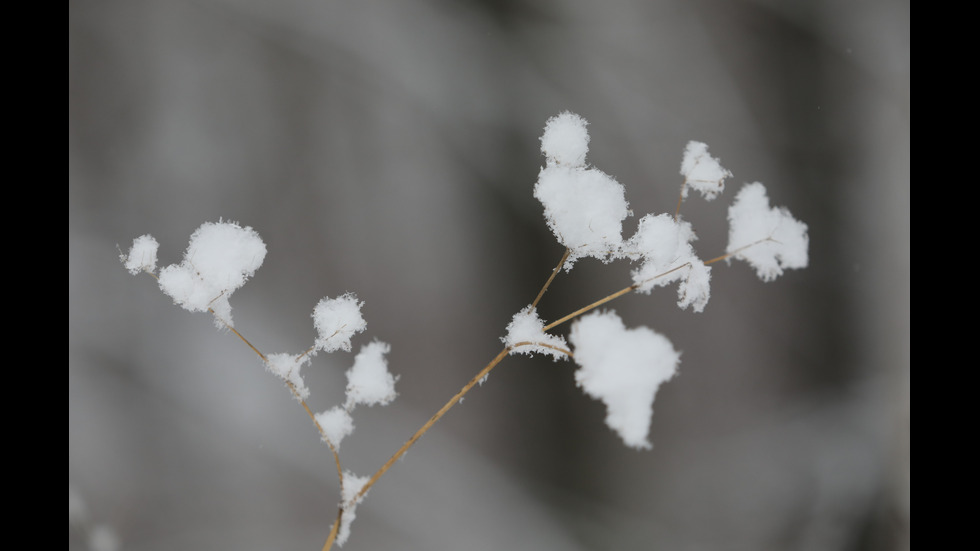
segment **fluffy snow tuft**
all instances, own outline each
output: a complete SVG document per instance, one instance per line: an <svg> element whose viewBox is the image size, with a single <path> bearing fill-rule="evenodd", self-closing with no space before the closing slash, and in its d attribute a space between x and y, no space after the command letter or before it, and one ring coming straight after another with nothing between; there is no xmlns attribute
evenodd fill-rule
<svg viewBox="0 0 980 551"><path fill-rule="evenodd" d="M341 523L336 540L337 546L343 546L349 537L350 533L350 527L356 516L356 508L363 500L367 493L358 497L359 492L370 479L368 476L360 477L349 471L344 471L342 499L341 507L343 511Z"/></svg>
<svg viewBox="0 0 980 551"><path fill-rule="evenodd" d="M354 364L347 372L348 383L346 389L347 407L352 407L357 404L374 405L386 405L396 398L395 385L396 378L389 372L385 356L390 350L390 345L379 341L375 341L362 347L355 358Z"/></svg>
<svg viewBox="0 0 980 551"><path fill-rule="evenodd" d="M538 315L535 308L529 305L513 316L512 321L508 324L506 336L501 339L511 350L510 354L524 354L531 355L535 353L549 355L555 360L567 358L567 354L563 351L569 348L563 336L544 333L544 323Z"/></svg>
<svg viewBox="0 0 980 551"><path fill-rule="evenodd" d="M618 433L626 444L635 448L651 448L647 437L653 412L652 405L658 387L674 375L679 361L679 356L668 339L646 327L627 329L617 314L610 312L593 312L574 323L569 339L575 347L574 360L580 367L575 374L576 383L591 397L602 400L607 408L606 424Z"/></svg>
<svg viewBox="0 0 980 551"><path fill-rule="evenodd" d="M342 440L354 431L353 419L347 410L339 406L335 406L329 410L316 414L316 420L324 432L323 439L339 450Z"/></svg>
<svg viewBox="0 0 980 551"><path fill-rule="evenodd" d="M559 166L550 166L542 169L533 193L545 208L545 216L549 226L561 244L572 251L565 266L570 269L578 258L591 257L606 260L617 253L622 245L622 222L631 214L623 186L612 177L596 169L574 168Z"/></svg>
<svg viewBox="0 0 980 551"><path fill-rule="evenodd" d="M257 233L250 227L243 228L234 222L203 223L192 235L182 263L162 268L158 277L160 288L180 306L190 311L201 311L214 310L215 322L220 328L225 322L228 326L233 326L229 296L243 285L261 265L266 255L266 246Z"/></svg>
<svg viewBox="0 0 980 551"><path fill-rule="evenodd" d="M310 354L297 355L286 353L279 353L266 356L266 366L269 371L292 385L295 390L297 399L304 400L308 398L310 393L300 374L301 367L310 360Z"/></svg>
<svg viewBox="0 0 980 551"><path fill-rule="evenodd" d="M700 192L706 200L710 201L724 190L724 180L732 176L731 172L723 168L718 159L709 155L707 145L701 142L692 141L687 144L684 153L680 172L685 178L685 184L682 189L682 194L686 199L689 189L694 189Z"/></svg>
<svg viewBox="0 0 980 551"><path fill-rule="evenodd" d="M631 214L623 186L611 176L597 169L586 167L585 160L589 139L586 128L587 122L576 114L565 112L548 120L542 138L542 150L547 158L546 166L541 169L533 194L544 206L546 220L559 242L571 251L565 266L569 271L578 258L593 257L606 261L618 255L622 244L622 221Z"/></svg>
<svg viewBox="0 0 980 551"><path fill-rule="evenodd" d="M133 243L127 255L121 255L120 258L131 275L136 275L143 271L151 273L156 271L157 255L159 245L155 238L148 234L134 239Z"/></svg>
<svg viewBox="0 0 980 551"><path fill-rule="evenodd" d="M624 249L626 256L635 259L640 258L644 261L641 266L632 272L633 283L638 286L637 292L649 293L656 287L668 285L676 281L680 282L678 289L678 306L684 308L691 306L697 312L702 312L710 296L710 270L697 256L691 243L696 237L690 224L667 214L654 215L648 214L641 219L636 233L626 242Z"/></svg>
<svg viewBox="0 0 980 551"><path fill-rule="evenodd" d="M579 115L566 111L550 118L546 123L544 133L541 138L541 149L547 159L549 165L557 164L573 167L584 167L590 139L586 127L588 123Z"/></svg>
<svg viewBox="0 0 980 551"><path fill-rule="evenodd" d="M739 192L729 210L728 217L730 224L727 253L747 262L755 268L760 279L768 282L783 274L783 269L794 269L805 268L808 264L808 229L806 224L795 219L788 210L782 207L770 207L765 187L761 183L755 182L744 186Z"/></svg>
<svg viewBox="0 0 980 551"><path fill-rule="evenodd" d="M353 335L366 329L366 322L361 313L362 302L358 301L354 293L348 293L334 299L324 298L317 304L312 315L315 327L319 335L315 342L315 348L329 353L341 349L345 351L351 351L350 340Z"/></svg>

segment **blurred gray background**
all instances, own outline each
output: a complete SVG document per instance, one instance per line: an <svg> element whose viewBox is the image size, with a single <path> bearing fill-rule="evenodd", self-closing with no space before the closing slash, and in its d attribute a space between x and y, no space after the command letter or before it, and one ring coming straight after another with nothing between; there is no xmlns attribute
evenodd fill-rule
<svg viewBox="0 0 980 551"><path fill-rule="evenodd" d="M116 258L138 234L151 233L161 242L161 263L178 262L193 230L204 221L234 220L258 230L270 250L263 267L232 299L237 327L264 352L302 351L315 338L309 313L320 298L354 290L364 302L368 329L354 344L387 340L400 396L391 406L356 410L357 431L340 448L344 467L367 476L495 354L510 316L531 301L562 253L531 194L541 159L538 139L547 118L567 108L591 122L591 163L622 181L637 217L675 208L681 153L688 139L703 140L735 175L726 194L710 204L694 198L682 210L699 233L698 250L708 259L726 248L725 210L742 182L764 181L772 199L809 224L811 266L765 285L742 263L715 266L712 299L701 315L676 309L673 288L612 303L629 325L646 325L666 335L683 354L679 373L656 396L651 452L630 450L603 424L604 407L575 388L572 364L523 357L507 359L376 485L360 508L347 549L488 549L853 550L908 549L910 540L910 10L908 1L439 1L79 0L69 3L69 485L85 501L87 521L70 530L70 549L84 549L87 528L109 524L125 549L319 550L336 513L337 479L331 458L302 409L236 337L216 331L209 317L175 308L149 276L129 277ZM629 265L584 261L558 279L539 310L551 320L629 284ZM315 411L339 403L352 354L319 355L305 370Z"/></svg>

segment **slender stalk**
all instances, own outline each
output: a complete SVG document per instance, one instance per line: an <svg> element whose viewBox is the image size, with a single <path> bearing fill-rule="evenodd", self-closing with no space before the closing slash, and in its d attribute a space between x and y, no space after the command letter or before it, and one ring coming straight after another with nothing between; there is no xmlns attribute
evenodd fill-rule
<svg viewBox="0 0 980 551"><path fill-rule="evenodd" d="M555 267L550 276L532 303L530 307L535 308L549 287L551 283L564 265L570 254L570 250L567 247L558 265Z"/></svg>
<svg viewBox="0 0 980 551"><path fill-rule="evenodd" d="M687 184L687 180L686 177L680 188L679 192L678 199L674 215L674 220L677 221L684 196L684 191Z"/></svg>
<svg viewBox="0 0 980 551"><path fill-rule="evenodd" d="M354 499L355 501L364 495L389 469L410 447L455 405L497 365L507 356L511 349L506 347L498 354L438 411L401 446L394 454L368 481L361 489Z"/></svg>
<svg viewBox="0 0 980 551"><path fill-rule="evenodd" d="M545 326L544 330L548 331L600 306L624 295L634 291L647 282L663 277L690 265L689 263L685 263L641 282L631 285L594 302L569 314L550 324Z"/></svg>
<svg viewBox="0 0 980 551"><path fill-rule="evenodd" d="M759 244L772 240L771 236L757 241L741 247L729 253L716 257L704 262L705 265L709 265L730 258L747 249Z"/></svg>
<svg viewBox="0 0 980 551"><path fill-rule="evenodd" d="M341 495L343 492L344 477L337 449L327 437L324 429L307 403L300 395L298 390L292 382L286 381L287 387L303 408L314 424L321 437L327 444L333 457L337 471ZM268 361L266 356L238 331L225 320L217 316L213 309L208 309L210 313L216 317L223 325L247 345L253 352L259 356L264 363ZM339 507L336 519L323 549L327 550L331 548L336 537L342 515L343 509ZM303 353L300 357L309 353L312 348Z"/></svg>
<svg viewBox="0 0 980 551"><path fill-rule="evenodd" d="M325 543L321 551L328 551L332 546L337 536L343 512L341 507L338 511L337 516L331 528L331 530Z"/></svg>
<svg viewBox="0 0 980 551"><path fill-rule="evenodd" d="M544 330L548 331L595 308L633 291L639 286L634 284L592 303L553 322L545 327Z"/></svg>

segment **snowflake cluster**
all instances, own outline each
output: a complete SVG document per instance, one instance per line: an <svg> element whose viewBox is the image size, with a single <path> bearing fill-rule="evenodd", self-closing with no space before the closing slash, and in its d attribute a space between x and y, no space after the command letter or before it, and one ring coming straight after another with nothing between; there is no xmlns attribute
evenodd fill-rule
<svg viewBox="0 0 980 551"><path fill-rule="evenodd" d="M625 259L635 263L630 290L648 294L655 288L677 283L678 307L702 311L709 300L711 269L694 248L695 232L678 214L648 214L640 218L633 236L623 237L623 222L632 215L624 188L615 178L586 163L590 140L585 119L566 111L548 120L540 144L546 160L534 188L534 196L543 204L546 223L568 252L563 268L570 271L578 260L591 257L606 262ZM676 374L680 354L667 338L646 327L628 328L614 311L594 311L576 320L567 338L549 333L533 304L514 314L503 340L510 354L544 354L556 360L572 358L578 367L573 377L586 394L606 404L606 423L629 447L647 448L654 398L659 386ZM161 290L183 309L211 313L218 328L234 329L229 298L261 267L267 251L264 242L252 228L221 220L203 224L192 234L182 261L157 270L158 242L150 235L139 236L121 260L131 274L146 272L156 276ZM741 188L728 212L730 227L726 258L747 261L763 281L771 281L787 270L806 267L808 260L807 226L793 218L785 208L771 207L763 184L753 183ZM351 339L368 327L361 311L364 304L352 293L320 300L312 312L317 337L305 352L260 355L267 370L282 379L305 408L310 392L300 372L318 352L352 351ZM352 411L359 405L386 405L394 399L396 378L388 369L389 344L377 340L361 346L347 372L346 401L313 416L322 438L335 453L354 429ZM680 197L684 198L693 190L709 201L720 195L732 174L709 154L707 144L691 141L684 150L680 173L684 178ZM370 479L346 471L342 477L341 517L336 542L341 545L347 540L357 506L364 497Z"/></svg>
<svg viewBox="0 0 980 551"><path fill-rule="evenodd" d="M233 328L229 298L262 265L266 252L265 244L253 229L230 221L202 224L193 234L182 261L163 268L156 274L158 243L150 234L136 238L128 253L120 258L131 274L146 272L156 275L160 288L180 306L190 311L207 311L212 313L219 328ZM296 398L305 404L311 393L301 377L301 370L317 352L351 351L351 338L367 329L361 311L363 304L352 292L336 298L324 298L315 307L312 315L317 337L310 349L299 353L276 353L263 356L266 369L283 380ZM390 350L388 343L374 341L361 347L347 373L346 399L344 403L314 415L323 439L336 451L343 439L354 431L351 413L357 405L386 405L394 399L396 377L389 372L386 357ZM368 479L348 472L344 476L343 516L337 539L339 546L346 542L356 506L364 496L356 497Z"/></svg>
<svg viewBox="0 0 980 551"><path fill-rule="evenodd" d="M540 143L547 163L541 170L533 194L543 204L546 221L559 242L570 251L564 268L569 271L578 259L590 257L606 262L625 258L640 263L632 272L633 290L647 294L657 287L678 283L678 307L703 311L710 296L711 269L698 255L692 243L696 238L692 225L673 214L647 214L640 219L635 234L624 239L621 224L631 214L623 186L612 177L585 163L590 141L584 118L566 111L548 120ZM659 385L674 375L680 357L666 338L645 327L628 329L614 312L596 312L577 320L570 333L574 360L579 366L574 378L584 391L607 405L607 425L618 433L627 445L638 448L650 447L647 436L654 397ZM745 185L729 210L729 257L749 262L763 281L771 281L786 269L806 267L808 260L807 225L794 219L786 208L770 208L765 188L759 183ZM680 172L684 179L681 194L685 198L692 189L710 201L723 192L725 181L733 175L708 153L707 144L691 141L684 150ZM503 340L513 353L544 353L557 359L568 357L569 348L562 338L544 332L544 324L530 306L515 315Z"/></svg>

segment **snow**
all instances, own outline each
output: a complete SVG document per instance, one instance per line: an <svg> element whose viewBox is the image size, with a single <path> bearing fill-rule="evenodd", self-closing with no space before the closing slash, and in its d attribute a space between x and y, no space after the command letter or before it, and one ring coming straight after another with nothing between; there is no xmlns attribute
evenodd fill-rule
<svg viewBox="0 0 980 551"><path fill-rule="evenodd" d="M579 115L566 111L549 119L546 123L544 133L541 138L542 150L547 159L549 165L555 164L576 167L584 167L590 139L586 127L588 123Z"/></svg>
<svg viewBox="0 0 980 551"><path fill-rule="evenodd" d="M158 277L160 288L178 305L190 311L214 311L216 325L233 327L229 296L247 281L261 265L266 255L266 245L252 228L240 226L233 222L204 223L193 233L182 262L162 268ZM144 244L142 250L146 253L148 245Z"/></svg>
<svg viewBox="0 0 980 551"><path fill-rule="evenodd" d="M678 289L678 307L685 308L691 305L696 312L702 312L710 296L710 270L698 257L691 243L696 237L690 224L667 214L654 215L649 214L640 219L636 233L625 243L624 250L629 258L643 258L643 264L632 272L633 283L637 286L637 292L649 294L656 287L668 285L676 281L680 282Z"/></svg>
<svg viewBox="0 0 980 551"><path fill-rule="evenodd" d="M348 383L346 389L347 407L352 407L357 404L374 405L386 405L396 398L395 385L396 378L388 371L387 362L385 355L390 351L390 347L387 343L376 341L362 347L355 358L354 364L347 372Z"/></svg>
<svg viewBox="0 0 980 551"><path fill-rule="evenodd" d="M708 153L708 146L702 142L690 141L686 146L682 160L680 173L685 177L685 184L682 188L682 194L686 199L689 189L694 189L700 192L706 200L710 201L724 190L724 179L733 176L731 172L723 168L717 158L711 157Z"/></svg>
<svg viewBox="0 0 980 551"><path fill-rule="evenodd" d="M576 382L589 396L601 400L607 407L606 424L618 433L626 444L635 448L651 448L647 437L653 412L652 405L657 389L675 374L680 357L668 339L646 327L627 329L618 315L610 311L592 313L581 318L572 327L570 339L574 347L574 360L580 367L575 373Z"/></svg>
<svg viewBox="0 0 980 551"><path fill-rule="evenodd" d="M344 407L336 406L328 410L316 415L316 421L323 430L323 439L333 445L335 450L339 450L342 440L347 436L353 433L354 429L353 419L349 413Z"/></svg>
<svg viewBox="0 0 980 551"><path fill-rule="evenodd" d="M535 353L549 355L555 360L568 358L564 351L569 348L563 336L544 333L544 323L538 315L535 308L529 305L513 316L512 320L506 328L507 334L501 339L507 347L511 348L510 354L524 354L531 355Z"/></svg>
<svg viewBox="0 0 980 551"><path fill-rule="evenodd" d="M761 183L756 182L743 186L729 210L728 217L730 225L727 253L732 254L734 258L746 261L755 269L759 278L766 282L771 281L783 273L783 269L794 269L805 268L808 264L808 229L806 224L795 219L788 210L782 207L770 208L766 190Z"/></svg>
<svg viewBox="0 0 980 551"><path fill-rule="evenodd" d="M144 271L152 274L156 270L157 256L159 245L155 238L148 234L134 239L133 243L127 255L120 257L130 274L135 275Z"/></svg>
<svg viewBox="0 0 980 551"><path fill-rule="evenodd" d="M350 340L353 335L366 330L366 322L360 312L364 302L359 302L353 293L347 293L334 299L324 298L317 304L312 315L315 327L319 335L315 342L315 348L329 353L338 350L351 351L351 345Z"/></svg>
<svg viewBox="0 0 980 551"><path fill-rule="evenodd" d="M612 177L597 169L587 167L585 161L589 140L585 120L573 113L563 112L547 121L542 139L542 151L546 157L546 166L541 169L533 194L544 206L546 220L559 242L571 251L565 266L568 271L579 258L592 257L608 261L617 255L622 243L622 222L630 213L623 186Z"/></svg>
<svg viewBox="0 0 980 551"><path fill-rule="evenodd" d="M296 392L296 397L300 400L304 400L308 398L310 393L303 380L300 374L301 367L310 360L310 355L306 354L298 355L286 353L278 353L266 355L266 367L272 373L287 382L292 384Z"/></svg>
<svg viewBox="0 0 980 551"><path fill-rule="evenodd" d="M360 477L349 471L344 471L342 498L341 506L343 511L340 527L335 541L338 546L343 546L349 537L351 524L356 517L356 508L368 493L358 497L357 495L364 486L371 479L368 476Z"/></svg>
<svg viewBox="0 0 980 551"><path fill-rule="evenodd" d="M630 213L623 186L610 176L596 169L576 167L548 166L541 170L534 191L535 197L543 204L548 224L560 243L572 251L565 266L569 269L577 259L589 256L606 261L622 247L622 223Z"/></svg>

